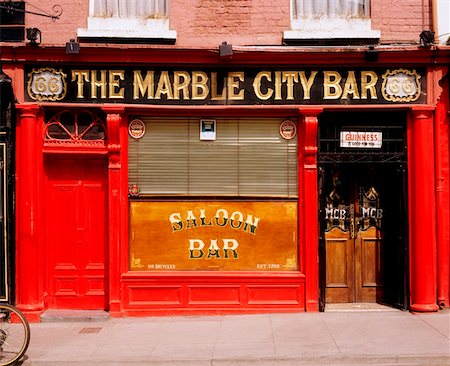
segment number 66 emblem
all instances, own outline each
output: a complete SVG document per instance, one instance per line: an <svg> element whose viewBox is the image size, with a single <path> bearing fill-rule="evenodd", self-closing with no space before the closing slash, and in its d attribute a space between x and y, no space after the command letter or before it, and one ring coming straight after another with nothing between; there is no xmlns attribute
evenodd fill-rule
<svg viewBox="0 0 450 366"><path fill-rule="evenodd" d="M33 69L28 75L27 91L29 96L34 100L41 101L54 101L61 100L65 97L67 90L66 76L60 69L60 71L50 68L41 68L39 69Z"/></svg>
<svg viewBox="0 0 450 366"><path fill-rule="evenodd" d="M382 89L382 93L385 100L395 102L412 102L418 99L421 93L421 85L419 81L421 77L415 70L412 71L403 69L391 70L393 71L388 70L382 77L383 78Z"/></svg>

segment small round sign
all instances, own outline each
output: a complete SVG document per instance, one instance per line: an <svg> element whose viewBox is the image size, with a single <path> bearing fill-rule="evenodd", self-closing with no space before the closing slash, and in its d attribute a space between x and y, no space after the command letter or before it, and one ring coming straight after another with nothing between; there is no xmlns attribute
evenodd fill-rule
<svg viewBox="0 0 450 366"><path fill-rule="evenodd" d="M145 132L145 125L143 121L138 119L134 119L134 120L130 122L128 130L129 131L129 135L133 138L138 139L144 136Z"/></svg>
<svg viewBox="0 0 450 366"><path fill-rule="evenodd" d="M297 130L296 124L290 120L286 120L281 123L280 128L280 134L284 139L288 140L292 139L296 136Z"/></svg>
<svg viewBox="0 0 450 366"><path fill-rule="evenodd" d="M134 185L130 185L128 191L130 192L128 192L130 196L135 197L139 196L140 192L140 187L136 184L132 184Z"/></svg>

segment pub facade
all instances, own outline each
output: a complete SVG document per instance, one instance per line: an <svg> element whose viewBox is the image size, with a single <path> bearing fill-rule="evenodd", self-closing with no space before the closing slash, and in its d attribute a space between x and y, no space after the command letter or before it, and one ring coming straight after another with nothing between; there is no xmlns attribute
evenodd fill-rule
<svg viewBox="0 0 450 366"><path fill-rule="evenodd" d="M16 304L36 322L47 309L102 309L114 316L238 313L277 311L321 311L335 303L377 303L414 311L435 311L449 305L450 220L449 205L449 76L450 48L438 45L379 46L373 47L248 46L188 47L82 43L78 54L59 46L2 46L3 69L13 80L16 101L15 272Z"/></svg>

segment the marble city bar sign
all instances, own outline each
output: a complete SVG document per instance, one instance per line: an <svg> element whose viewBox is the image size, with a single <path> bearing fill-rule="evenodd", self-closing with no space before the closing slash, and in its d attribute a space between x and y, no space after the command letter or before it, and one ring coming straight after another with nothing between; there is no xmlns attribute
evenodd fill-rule
<svg viewBox="0 0 450 366"><path fill-rule="evenodd" d="M298 68L292 67L288 69L191 69L115 67L71 67L50 65L46 67L38 67L30 66L26 68L25 94L28 101L34 101L84 103L110 103L184 105L235 105L332 104L378 104L425 103L426 85L425 71L420 69L393 68L387 69L340 69Z"/></svg>

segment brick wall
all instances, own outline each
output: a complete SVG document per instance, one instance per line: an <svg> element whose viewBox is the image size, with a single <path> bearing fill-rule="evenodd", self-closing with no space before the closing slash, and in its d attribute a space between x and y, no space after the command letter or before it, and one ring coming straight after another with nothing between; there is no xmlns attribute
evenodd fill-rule
<svg viewBox="0 0 450 366"><path fill-rule="evenodd" d="M281 45L283 32L290 28L290 0L170 0L170 28L177 31L177 38L176 45L182 47L214 47L225 41L234 45ZM430 28L429 0L404 0L392 2L391 0L372 0L372 29L381 30L381 43L411 43L418 42L420 31ZM57 2L63 7L63 13L60 19L55 21L50 19L28 14L26 18L26 27L36 27L42 30L42 44L64 44L71 38L76 38L78 28L85 28L89 6L89 0L61 0ZM52 11L53 1L44 0L39 2L39 8L48 12Z"/></svg>
<svg viewBox="0 0 450 366"><path fill-rule="evenodd" d="M184 0L172 0L171 5L171 27L178 32L177 44L193 46L200 45L217 45L223 41L238 45L281 45L283 32L290 27L290 17L289 0Z"/></svg>
<svg viewBox="0 0 450 366"><path fill-rule="evenodd" d="M52 21L51 19L31 14L26 14L25 21L26 28L33 27L39 28L41 31L42 44L64 44L72 38L77 38L77 29L81 27L86 27L86 23L89 10L89 0L60 0L56 1L43 0L39 1L28 1L26 5L26 10L37 12L41 12L40 9L53 15L55 14L52 9L54 4L59 4L64 11L58 20ZM38 9L30 5L31 4L36 5Z"/></svg>
<svg viewBox="0 0 450 366"><path fill-rule="evenodd" d="M424 30L430 30L430 9L428 0L402 0L398 1L384 0L372 0L372 28L381 30L382 34L381 43L404 43L419 42L419 35Z"/></svg>

